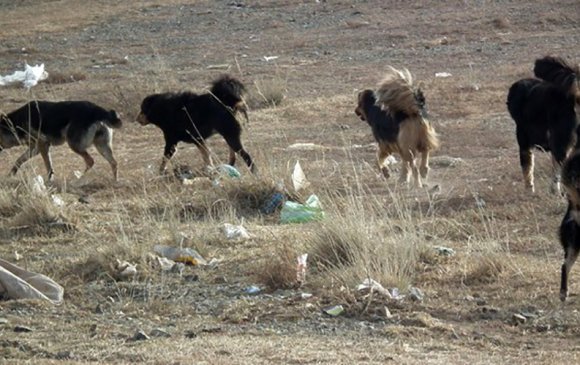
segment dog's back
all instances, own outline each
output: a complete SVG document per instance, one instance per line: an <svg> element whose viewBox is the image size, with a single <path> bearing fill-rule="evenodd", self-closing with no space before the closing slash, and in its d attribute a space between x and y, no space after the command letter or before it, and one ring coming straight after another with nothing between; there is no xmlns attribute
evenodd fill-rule
<svg viewBox="0 0 580 365"><path fill-rule="evenodd" d="M3 117L0 123L3 133L12 133L15 138L19 140L25 140L29 137L35 137L42 135L56 143L60 143L65 137L64 135L65 129L76 129L85 130L95 123L102 122L112 128L117 128L121 127L121 120L115 111L111 110L107 110L93 103L86 101L62 101L58 102L44 101L33 101L24 105Z"/></svg>

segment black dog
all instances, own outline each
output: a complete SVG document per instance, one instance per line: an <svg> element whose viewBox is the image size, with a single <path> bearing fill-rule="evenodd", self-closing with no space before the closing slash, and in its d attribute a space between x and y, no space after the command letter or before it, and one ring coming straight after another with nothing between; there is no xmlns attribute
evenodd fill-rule
<svg viewBox="0 0 580 365"><path fill-rule="evenodd" d="M160 167L160 173L164 173L167 163L175 153L177 142L194 143L202 154L206 167L211 165L211 160L204 140L216 133L222 135L230 148L229 165L235 165L236 153L240 154L250 169L254 172L254 164L249 154L244 150L240 140L242 128L235 116L238 111L242 112L247 120L247 114L243 97L246 87L238 80L227 75L219 78L213 82L209 93L197 94L189 92L154 94L146 97L141 104L141 112L137 118L138 122L143 125L151 123L159 127L163 132L165 140L164 155Z"/></svg>
<svg viewBox="0 0 580 365"><path fill-rule="evenodd" d="M519 147L520 162L526 186L534 192L534 179L533 174L534 164L532 148L536 147L546 151L551 151L554 170L552 191L559 192L560 188L560 167L574 145L575 131L577 123L575 104L579 103L578 82L580 75L578 68L568 65L562 58L548 56L535 61L534 74L538 79L523 79L516 82L510 87L507 99L507 107L516 124L516 134Z"/></svg>
<svg viewBox="0 0 580 365"><path fill-rule="evenodd" d="M572 267L576 260L580 251L580 153L578 148L580 144L576 144L576 152L567 159L562 168L562 182L568 194L568 208L560 226L560 241L564 250L564 263L561 269L561 275L560 298L563 302L566 300L568 292L568 276Z"/></svg>
<svg viewBox="0 0 580 365"><path fill-rule="evenodd" d="M6 115L1 115L0 126L0 150L24 144L29 146L29 150L20 156L11 171L14 175L23 163L38 153L42 156L50 181L54 174L49 149L50 145L60 145L66 141L72 150L82 156L86 164L86 172L94 165L94 161L87 150L93 143L100 154L110 163L115 180L117 179L117 163L113 156L112 147L113 128L120 128L122 123L117 113L113 110L106 110L99 106L87 101L65 101L61 102L33 101Z"/></svg>

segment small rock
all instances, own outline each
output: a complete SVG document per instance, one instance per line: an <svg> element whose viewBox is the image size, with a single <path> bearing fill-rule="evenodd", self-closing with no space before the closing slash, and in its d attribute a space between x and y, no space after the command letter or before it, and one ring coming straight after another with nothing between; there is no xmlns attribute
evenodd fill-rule
<svg viewBox="0 0 580 365"><path fill-rule="evenodd" d="M184 335L185 335L186 338L193 339L198 337L198 335L195 331L191 330L187 331L186 331Z"/></svg>
<svg viewBox="0 0 580 365"><path fill-rule="evenodd" d="M59 360L63 360L72 359L72 355L71 351L60 351L54 356Z"/></svg>
<svg viewBox="0 0 580 365"><path fill-rule="evenodd" d="M14 327L14 332L21 333L33 332L32 331L34 330L29 327L17 325L17 326Z"/></svg>
<svg viewBox="0 0 580 365"><path fill-rule="evenodd" d="M487 302L486 300L482 298L478 298L476 301L476 304L479 306L484 306L488 303Z"/></svg>
<svg viewBox="0 0 580 365"><path fill-rule="evenodd" d="M161 329L156 328L151 331L150 334L151 337L167 337L165 338L171 337L171 334Z"/></svg>
<svg viewBox="0 0 580 365"><path fill-rule="evenodd" d="M8 319L4 318L0 318L0 325L8 324Z"/></svg>
<svg viewBox="0 0 580 365"><path fill-rule="evenodd" d="M139 330L133 335L134 336L130 339L134 341L139 341L148 340L151 338L141 330Z"/></svg>
<svg viewBox="0 0 580 365"><path fill-rule="evenodd" d="M188 274L190 275L185 275L183 276L183 280L187 282L195 282L199 281L199 275L195 274Z"/></svg>
<svg viewBox="0 0 580 365"><path fill-rule="evenodd" d="M252 285L244 289L244 293L252 295L259 294L261 290L258 286Z"/></svg>

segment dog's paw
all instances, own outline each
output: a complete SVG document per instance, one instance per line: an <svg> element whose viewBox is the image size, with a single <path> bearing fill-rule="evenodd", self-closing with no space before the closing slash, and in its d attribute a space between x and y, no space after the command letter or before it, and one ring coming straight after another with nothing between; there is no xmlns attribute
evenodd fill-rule
<svg viewBox="0 0 580 365"><path fill-rule="evenodd" d="M381 167L380 171L381 171L382 176L386 179L389 179L390 175L389 169L386 167Z"/></svg>

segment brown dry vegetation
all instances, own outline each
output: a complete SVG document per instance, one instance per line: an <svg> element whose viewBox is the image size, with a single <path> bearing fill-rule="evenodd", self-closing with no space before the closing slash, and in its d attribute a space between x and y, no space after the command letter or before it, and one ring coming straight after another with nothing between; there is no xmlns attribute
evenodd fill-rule
<svg viewBox="0 0 580 365"><path fill-rule="evenodd" d="M0 1L0 73L4 75L29 64L44 63L52 78L27 92L18 87L0 88L0 110L6 112L31 99L87 99L122 112L126 125L115 134L115 153L120 164L120 182L111 182L108 166L98 155L94 170L79 181L72 172L83 168L83 160L64 146L53 149L56 180L51 188L66 204L56 208L48 197L35 196L29 184L35 174L46 175L40 157L30 161L16 177L0 177L0 257L13 261L17 250L23 267L51 276L65 287L65 303L56 307L33 301L0 301L0 354L6 363L204 363L219 364L322 363L336 364L433 363L578 363L580 331L580 272L573 268L570 301L561 305L557 293L562 253L555 233L564 210L564 200L549 194L549 157L537 156L537 194L531 197L524 189L518 162L513 123L505 110L506 89L518 78L530 76L533 59L553 53L578 61L580 15L577 0L532 2L518 1L226 1L142 0L129 2L58 0L54 1ZM185 186L176 179L155 176L164 144L159 129L132 124L144 95L169 90L203 90L214 77L225 71L241 78L250 89L250 119L242 139L261 171L257 178L240 166L244 178L215 187L208 180ZM370 129L353 114L357 90L375 86L387 64L409 68L424 85L431 119L441 137L442 147L435 154L427 189L416 191L379 177L375 168L375 151ZM281 226L277 215L263 216L258 209L281 182L287 187L294 162L299 159L312 185L298 199L316 192L326 211L325 220L314 223ZM151 259L154 244L191 246L217 265L185 268L183 272L162 273ZM355 291L367 276L405 293L411 284L425 293L424 301L397 301ZM225 222L245 225L253 236L244 242L228 241L220 230ZM173 164L201 168L201 158L196 148L182 144ZM294 280L296 254L310 253L306 283L299 287ZM138 275L131 280L116 280L115 259L137 263ZM138 342L128 340L139 329L149 333L158 327L171 335ZM209 143L215 162L227 160L227 147L219 137ZM15 148L1 153L0 171L6 174L22 149ZM339 318L322 314L322 308L341 303L346 310ZM438 255L435 246L453 247L457 255L449 257ZM265 288L261 295L245 295L244 288L255 284ZM319 148L304 150L287 148L294 143L315 143ZM18 324L32 328L30 333L13 332ZM445 156L460 157L462 162L450 166ZM435 78L435 72L451 72L450 78ZM526 322L519 322L513 314L525 314Z"/></svg>

